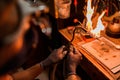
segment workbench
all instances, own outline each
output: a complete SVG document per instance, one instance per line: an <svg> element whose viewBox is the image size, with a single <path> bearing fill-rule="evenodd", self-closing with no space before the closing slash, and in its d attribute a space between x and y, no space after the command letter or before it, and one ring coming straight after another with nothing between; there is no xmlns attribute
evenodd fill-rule
<svg viewBox="0 0 120 80"><path fill-rule="evenodd" d="M72 45L78 50L82 53L83 57L83 61L82 59L80 66L88 73L92 80L120 80L120 72L114 73L113 73L105 66L98 61L93 57L90 55L89 54L89 53L81 48L80 45L82 45L89 42L94 40L94 38L85 39L84 41L77 37L76 36L72 42ZM68 41L70 41L72 39L72 35L68 32L67 28L63 28L65 29L59 29L60 34ZM110 37L106 35L104 31L100 34L103 36L116 44L119 44L120 46L120 38L117 39L113 38ZM114 64L114 61L113 62Z"/></svg>

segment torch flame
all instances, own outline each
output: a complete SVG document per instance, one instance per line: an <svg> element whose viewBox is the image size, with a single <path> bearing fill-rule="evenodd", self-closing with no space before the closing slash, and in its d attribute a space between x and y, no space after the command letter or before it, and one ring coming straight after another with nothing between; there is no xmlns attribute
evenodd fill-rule
<svg viewBox="0 0 120 80"><path fill-rule="evenodd" d="M104 26L101 19L104 15L106 11L103 11L101 15L98 17L98 21L95 29L93 29L92 24L92 16L94 12L94 8L95 7L91 8L91 0L88 0L87 5L87 14L86 12L87 24L86 22L87 31L91 33L93 37L97 38L101 36L100 35L101 30L104 30Z"/></svg>
<svg viewBox="0 0 120 80"><path fill-rule="evenodd" d="M97 38L101 36L100 35L101 30L104 30L104 26L101 19L104 15L106 11L103 11L101 15L99 16L97 24L95 29L90 31L93 35L96 39Z"/></svg>
<svg viewBox="0 0 120 80"><path fill-rule="evenodd" d="M92 26L92 19L91 21L92 17L92 16L94 12L94 6L92 10L91 5L91 0L88 0L87 5L87 14L86 12L87 23L86 24L88 32L89 31L93 29Z"/></svg>

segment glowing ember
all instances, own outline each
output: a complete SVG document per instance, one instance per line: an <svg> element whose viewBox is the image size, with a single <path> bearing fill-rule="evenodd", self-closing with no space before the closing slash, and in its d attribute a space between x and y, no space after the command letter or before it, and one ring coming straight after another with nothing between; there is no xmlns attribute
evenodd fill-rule
<svg viewBox="0 0 120 80"><path fill-rule="evenodd" d="M87 23L86 24L88 32L89 31L93 29L92 26L92 19L91 21L92 17L92 16L94 12L94 7L92 10L91 5L91 0L88 0L87 5L87 11L86 15L87 19Z"/></svg>

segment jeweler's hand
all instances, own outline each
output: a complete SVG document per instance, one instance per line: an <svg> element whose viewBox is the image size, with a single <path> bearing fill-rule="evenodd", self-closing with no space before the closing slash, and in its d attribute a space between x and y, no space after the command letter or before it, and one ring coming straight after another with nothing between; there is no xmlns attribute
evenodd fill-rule
<svg viewBox="0 0 120 80"><path fill-rule="evenodd" d="M82 59L82 55L79 51L74 48L72 47L74 46L70 46L70 51L67 56L66 64L67 66L66 65L67 69L67 73L76 73L76 68L79 64Z"/></svg>
<svg viewBox="0 0 120 80"><path fill-rule="evenodd" d="M67 53L67 51L64 51L65 46L60 47L59 49L55 49L50 55L48 58L50 59L52 63L56 63L64 58L64 57Z"/></svg>
<svg viewBox="0 0 120 80"><path fill-rule="evenodd" d="M43 65L43 67L47 67L52 64L56 63L63 59L67 53L67 51L64 51L65 46L60 47L59 49L55 49L48 57L48 58L41 62Z"/></svg>

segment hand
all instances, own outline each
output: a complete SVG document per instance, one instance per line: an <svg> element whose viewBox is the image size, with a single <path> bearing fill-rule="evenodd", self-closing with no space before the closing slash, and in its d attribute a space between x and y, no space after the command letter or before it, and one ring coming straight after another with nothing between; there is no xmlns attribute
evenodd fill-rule
<svg viewBox="0 0 120 80"><path fill-rule="evenodd" d="M82 55L79 51L74 48L72 47L74 46L70 46L70 51L68 55L67 54L66 66L67 64L66 68L67 66L66 70L67 68L67 73L76 73L76 68L79 64L82 59Z"/></svg>
<svg viewBox="0 0 120 80"><path fill-rule="evenodd" d="M67 51L64 51L65 46L60 47L59 49L55 49L50 55L48 58L50 59L52 63L56 63L64 58L64 57L67 53Z"/></svg>
<svg viewBox="0 0 120 80"><path fill-rule="evenodd" d="M41 62L44 68L48 67L50 65L58 62L64 58L64 57L67 53L67 51L64 51L65 46L60 47L59 49L55 49L48 57L48 58Z"/></svg>

